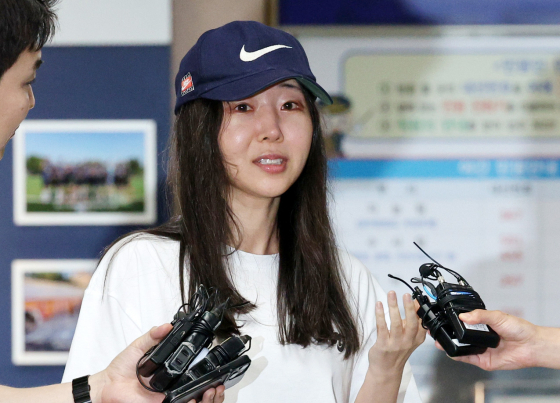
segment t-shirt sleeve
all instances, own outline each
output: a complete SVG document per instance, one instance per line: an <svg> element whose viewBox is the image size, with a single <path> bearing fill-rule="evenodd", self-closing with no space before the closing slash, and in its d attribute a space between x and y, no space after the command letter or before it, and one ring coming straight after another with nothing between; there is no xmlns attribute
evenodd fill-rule
<svg viewBox="0 0 560 403"><path fill-rule="evenodd" d="M135 303L122 303L138 297L128 294L126 290L133 290L137 289L135 282L138 270L136 248L133 244L117 245L105 255L95 272L85 292L75 334L72 343L62 382L68 382L77 377L93 374L106 368L112 360L135 339L142 334L138 313L131 308ZM109 272L107 269L110 264Z"/></svg>
<svg viewBox="0 0 560 403"><path fill-rule="evenodd" d="M385 292L371 273L362 263L352 256L343 254L342 260L357 309L359 318L358 329L362 331L363 337L361 348L354 358L354 367L351 381L349 402L355 402L358 393L363 384L369 366L368 353L371 348L375 344L377 336L376 332L375 305L377 301L382 301L384 306L386 321L390 325L390 319L387 306L387 296ZM407 363L404 369L398 396L397 403L422 403L412 372L411 365Z"/></svg>

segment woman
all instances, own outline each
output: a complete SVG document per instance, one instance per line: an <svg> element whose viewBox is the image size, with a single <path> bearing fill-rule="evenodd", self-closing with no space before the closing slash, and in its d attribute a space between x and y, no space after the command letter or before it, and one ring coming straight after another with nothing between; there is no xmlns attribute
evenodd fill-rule
<svg viewBox="0 0 560 403"><path fill-rule="evenodd" d="M237 332L253 336L253 345L249 353L253 362L242 381L226 392L225 401L260 402L312 401L329 402L395 402L407 358L426 336L417 319L410 296L405 299L406 325L401 321L394 293L389 294L391 333L387 330L381 301L386 296L365 267L353 257L336 249L327 209L327 167L315 97L330 103L330 97L315 81L300 43L287 33L253 22L234 22L203 34L181 63L176 81L176 120L171 149L169 181L173 199L174 219L161 227L126 237L108 250L87 290L64 379L86 374L106 362L130 340L146 328L171 316L199 283L216 288L224 299L229 297L236 310L225 317L218 334L221 338ZM408 389L404 402L419 401L415 385L407 374L401 395ZM203 402L223 402L223 386L205 393Z"/></svg>

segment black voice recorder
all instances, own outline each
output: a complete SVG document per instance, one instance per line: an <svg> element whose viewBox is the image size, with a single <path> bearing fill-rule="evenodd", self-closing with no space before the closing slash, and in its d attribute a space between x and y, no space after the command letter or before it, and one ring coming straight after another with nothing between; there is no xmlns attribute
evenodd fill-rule
<svg viewBox="0 0 560 403"><path fill-rule="evenodd" d="M161 342L148 351L137 363L137 373L138 379L143 387L154 392L163 392L166 396L165 402L181 403L200 398L206 390L224 383L226 388L240 381L252 361L242 354L250 349L251 337L247 335L241 336L233 336L211 349L197 364L191 365L204 348L209 348L215 337L215 332L221 323L224 314L228 307L228 301L217 305L218 296L216 292L211 294L201 285L188 302L180 308L172 321L173 329ZM142 377L151 377L147 387Z"/></svg>
<svg viewBox="0 0 560 403"><path fill-rule="evenodd" d="M440 343L447 354L452 357L484 353L488 347L493 348L498 346L500 338L498 334L488 326L484 324L469 325L459 319L459 314L479 309L486 309L485 305L480 296L460 274L441 265L427 254L421 247L414 243L433 263L427 263L420 266L420 277L411 278L411 282L422 284L426 291L435 302L430 301L429 297L422 292L418 286L413 288L403 280L389 274L390 277L402 282L412 290L412 298L416 300L420 306L416 313L422 319L422 326L429 331L431 336ZM439 270L446 271L457 279L457 284L447 282ZM437 286L426 280L433 280L438 282Z"/></svg>

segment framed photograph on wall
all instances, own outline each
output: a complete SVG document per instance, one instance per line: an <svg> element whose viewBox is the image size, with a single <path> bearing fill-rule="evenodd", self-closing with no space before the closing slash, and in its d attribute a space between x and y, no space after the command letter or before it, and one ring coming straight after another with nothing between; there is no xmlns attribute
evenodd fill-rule
<svg viewBox="0 0 560 403"><path fill-rule="evenodd" d="M23 122L14 138L14 221L16 225L114 225L151 224L156 221L156 189L157 178L156 155L156 123L152 120L32 120Z"/></svg>
<svg viewBox="0 0 560 403"><path fill-rule="evenodd" d="M12 360L15 365L65 365L78 318L84 293L98 260L13 260L12 265Z"/></svg>

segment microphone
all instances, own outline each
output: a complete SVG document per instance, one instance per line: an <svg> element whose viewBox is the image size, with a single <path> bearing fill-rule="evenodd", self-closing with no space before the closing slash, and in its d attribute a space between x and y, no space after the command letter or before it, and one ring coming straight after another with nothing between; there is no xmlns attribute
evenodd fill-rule
<svg viewBox="0 0 560 403"><path fill-rule="evenodd" d="M223 303L210 311L205 312L192 327L191 333L186 337L177 349L154 374L150 381L151 387L157 391L162 392L166 389L169 384L183 374L191 363L204 347L207 347L212 341L214 337L214 332L221 323L222 319L227 303Z"/></svg>
<svg viewBox="0 0 560 403"><path fill-rule="evenodd" d="M241 336L233 336L224 341L223 343L212 348L206 356L179 377L172 386L173 390L185 385L194 380L198 379L212 371L234 360L250 348L251 337L247 335Z"/></svg>
<svg viewBox="0 0 560 403"><path fill-rule="evenodd" d="M436 270L437 269L433 267L436 266L432 263L424 263L426 264L422 264L419 268L419 271L422 277L427 277L431 275L433 275Z"/></svg>

